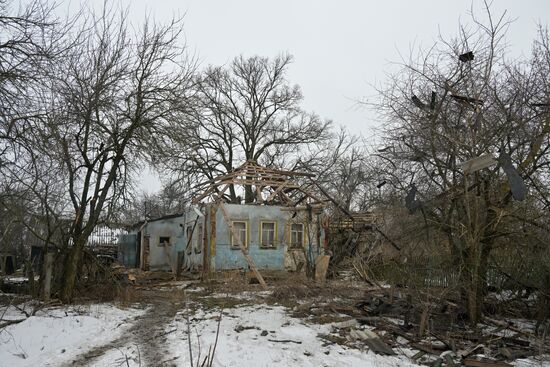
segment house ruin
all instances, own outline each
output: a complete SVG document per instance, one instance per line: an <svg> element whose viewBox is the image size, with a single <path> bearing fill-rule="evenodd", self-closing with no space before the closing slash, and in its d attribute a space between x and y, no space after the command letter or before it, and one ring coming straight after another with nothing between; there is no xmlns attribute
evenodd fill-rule
<svg viewBox="0 0 550 367"><path fill-rule="evenodd" d="M201 185L192 203L185 212L140 223L127 235L120 237L120 258L125 265L148 270L170 270L176 273L183 271L201 271L205 273L216 270L235 269L250 269L299 270L322 254L326 245L326 223L323 217L324 201L307 190L307 185L298 183L297 178L312 178L313 174L265 168L252 161L248 161L243 165L229 173L218 177ZM240 194L249 197L243 204Z"/></svg>

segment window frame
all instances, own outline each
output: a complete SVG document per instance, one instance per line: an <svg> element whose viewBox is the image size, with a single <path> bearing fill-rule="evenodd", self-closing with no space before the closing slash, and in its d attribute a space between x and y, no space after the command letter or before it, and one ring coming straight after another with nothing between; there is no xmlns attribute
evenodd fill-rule
<svg viewBox="0 0 550 367"><path fill-rule="evenodd" d="M306 227L304 223L302 222L297 222L293 221L289 223L288 234L288 245L290 249L300 249L305 247L306 231ZM293 231L292 226L294 225L300 225L302 229L301 232L302 233L301 240L301 244L293 244L292 241L292 235Z"/></svg>
<svg viewBox="0 0 550 367"><path fill-rule="evenodd" d="M244 247L248 249L249 245L249 238L250 240L249 231L250 229L248 220L240 219L232 219L231 221L231 225L236 232L235 223L244 223L245 225L245 239L244 244L243 242ZM235 250L239 250L240 248L239 244L234 243L234 239L232 231L228 228L230 239L230 248Z"/></svg>
<svg viewBox="0 0 550 367"><path fill-rule="evenodd" d="M259 241L259 247L265 249L273 249L277 247L278 235L278 222L274 220L262 220L261 222L260 220ZM264 245L263 240L263 231L264 233L263 225L266 224L273 224L273 244L271 245Z"/></svg>

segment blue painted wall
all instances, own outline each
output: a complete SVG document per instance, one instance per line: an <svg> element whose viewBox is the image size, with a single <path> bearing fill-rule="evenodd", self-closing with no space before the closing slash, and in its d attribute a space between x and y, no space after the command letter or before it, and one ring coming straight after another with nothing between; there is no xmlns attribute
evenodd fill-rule
<svg viewBox="0 0 550 367"><path fill-rule="evenodd" d="M182 226L180 227L181 233L181 239L173 246L171 259L174 259L174 266L176 265L178 253L183 252L184 253L183 260L183 270L196 270L203 264L203 241L202 239L203 233L198 231L202 229L204 232L204 217L199 217L195 210L189 209L180 217ZM188 243L187 228L192 228L195 227L192 234L192 237L187 248ZM196 219L197 221L196 227L194 225Z"/></svg>
<svg viewBox="0 0 550 367"><path fill-rule="evenodd" d="M179 224L183 224L183 216L178 217L158 220L149 222L143 229L143 236L149 236L149 266L151 270L171 270L172 266L176 264L176 260L173 255L174 248L183 247L184 236L183 229ZM161 236L164 237L170 237L171 243L169 246L160 246L159 240Z"/></svg>
<svg viewBox="0 0 550 367"><path fill-rule="evenodd" d="M288 264L288 254L287 233L289 221L292 212L286 211L281 211L282 207L276 206L225 204L225 207L231 220L243 220L248 223L249 239L248 252L255 262L258 268L283 270ZM240 250L230 247L230 231L224 218L220 210L218 210L216 216L216 254L214 259L215 269L226 269L245 268L248 266ZM277 225L276 247L274 249L268 248L262 248L260 245L260 223L263 221L275 221ZM314 232L311 236L315 237ZM297 251L301 253L301 249Z"/></svg>
<svg viewBox="0 0 550 367"><path fill-rule="evenodd" d="M247 268L247 264L239 248L230 247L230 230L219 208L215 213L216 227L215 246L211 255L211 226L210 209L213 204L208 204L202 210L207 216L201 217L191 208L179 217L158 220L147 223L143 229L143 235L148 235L150 244L149 263L151 269L166 270L176 269L178 253L184 252L183 265L184 270L199 270L203 264L203 256L207 256L210 261L211 270ZM292 212L284 211L278 206L223 204L231 220L247 222L249 239L248 244L248 251L259 269L280 269L291 268L296 265L293 257L303 257L303 250L288 249L288 226L291 220ZM275 248L261 248L260 243L260 225L262 221L276 221L276 231ZM311 235L313 246L311 253L313 258L320 253L320 248L317 244L315 229L312 229ZM159 236L169 236L173 240L170 247L159 246ZM193 226L197 217L198 219L189 247L188 248L187 228ZM126 252L133 252L126 244L122 249ZM205 250L203 236L206 236L208 245ZM131 254L121 254L121 258L131 257ZM321 244L325 233L321 231ZM298 216L294 221L301 221Z"/></svg>
<svg viewBox="0 0 550 367"><path fill-rule="evenodd" d="M231 220L242 220L247 222L249 239L248 252L255 262L258 268L277 269L284 269L285 239L285 224L288 216L288 212L281 212L280 207L270 206L225 204L226 211ZM243 256L241 250L230 247L230 230L219 208L216 214L216 254L214 259L215 269L228 269L245 268L248 266ZM267 221L275 221L277 224L276 249L260 248L260 224L262 220Z"/></svg>

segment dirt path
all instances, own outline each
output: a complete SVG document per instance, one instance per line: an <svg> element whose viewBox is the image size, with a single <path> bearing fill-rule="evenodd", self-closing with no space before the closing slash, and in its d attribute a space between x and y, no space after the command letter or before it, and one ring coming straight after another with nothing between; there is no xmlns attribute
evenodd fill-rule
<svg viewBox="0 0 550 367"><path fill-rule="evenodd" d="M184 306L183 301L175 298L171 290L148 290L142 292L142 303L143 308L148 308L145 314L138 317L130 328L120 337L107 344L98 346L77 357L70 363L64 366L96 366L97 361L105 354L113 350L120 349L126 346L138 346L141 366L176 366L176 364L166 359L167 352L166 345L166 327L174 318L177 312L181 310ZM127 363L122 363L123 367Z"/></svg>

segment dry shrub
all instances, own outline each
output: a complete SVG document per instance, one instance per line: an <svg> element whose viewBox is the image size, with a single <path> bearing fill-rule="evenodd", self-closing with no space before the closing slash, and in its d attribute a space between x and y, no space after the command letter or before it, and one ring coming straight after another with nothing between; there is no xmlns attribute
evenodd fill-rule
<svg viewBox="0 0 550 367"><path fill-rule="evenodd" d="M140 301L141 297L140 292L136 290L133 286L129 285L119 286L117 291L116 300L122 307L127 307L139 301Z"/></svg>
<svg viewBox="0 0 550 367"><path fill-rule="evenodd" d="M120 285L114 282L103 282L101 283L93 284L89 284L81 286L77 289L78 298L82 299L95 301L100 302L109 302L113 301L118 297Z"/></svg>

